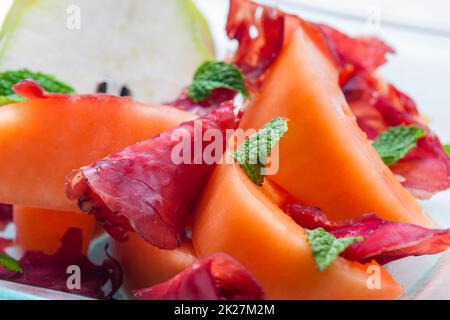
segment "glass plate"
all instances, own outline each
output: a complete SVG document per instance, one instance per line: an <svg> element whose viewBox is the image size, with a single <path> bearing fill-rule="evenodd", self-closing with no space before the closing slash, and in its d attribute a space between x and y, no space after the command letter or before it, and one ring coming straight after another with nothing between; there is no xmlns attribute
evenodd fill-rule
<svg viewBox="0 0 450 320"><path fill-rule="evenodd" d="M444 143L450 142L450 128L448 124L450 117L450 96L446 90L450 79L450 31L436 27L410 24L391 18L384 20L377 12L377 8L372 6L368 15L351 13L340 10L338 6L320 6L301 4L291 1L260 1L269 4L276 5L286 11L297 14L306 19L328 24L350 34L374 34L385 40L396 49L398 55L390 57L389 62L380 72L386 78L411 95L418 104L421 112L431 120L431 127L442 139ZM407 258L387 265L387 269L405 289L404 299L450 299L450 252L439 255ZM228 4L228 0L195 0L205 15L210 25L215 40L218 57L222 58L234 48L234 44L227 39L224 29ZM0 299L86 299L78 296L0 281ZM425 209L440 228L450 228L450 190L437 195L430 200L421 202ZM93 242L90 254L94 261L100 262L104 257L104 245L107 240L103 238ZM10 229L8 233L12 235L14 231ZM124 298L120 293L117 298Z"/></svg>

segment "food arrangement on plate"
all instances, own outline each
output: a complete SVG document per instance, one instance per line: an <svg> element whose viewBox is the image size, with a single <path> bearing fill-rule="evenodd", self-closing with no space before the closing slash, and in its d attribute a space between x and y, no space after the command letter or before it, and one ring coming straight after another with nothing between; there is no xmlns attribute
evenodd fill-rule
<svg viewBox="0 0 450 320"><path fill-rule="evenodd" d="M230 0L226 33L238 46L224 61L216 61L207 24L190 0L117 2L118 10L102 10L106 1L58 1L36 1L32 4L18 0L13 6L0 35L0 204L0 220L15 225L15 239L0 238L0 279L100 299L111 299L120 288L128 298L144 300L171 299L189 300L282 299L396 299L402 297L403 289L382 265L408 257L444 253L450 246L450 229L435 224L417 202L449 188L450 149L442 144L409 96L376 73L394 50L380 39L366 36L350 37L326 24L311 22L278 9L247 0ZM108 236L111 240L103 263L93 263L88 251L95 238ZM78 266L82 275L80 288L68 286L68 266ZM82 14L81 26L76 24L77 13ZM71 16L66 25L66 7Z"/></svg>

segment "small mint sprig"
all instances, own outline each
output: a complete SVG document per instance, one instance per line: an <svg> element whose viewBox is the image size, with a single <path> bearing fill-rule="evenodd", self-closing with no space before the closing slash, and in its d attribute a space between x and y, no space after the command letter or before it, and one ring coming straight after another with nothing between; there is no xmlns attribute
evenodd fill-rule
<svg viewBox="0 0 450 320"><path fill-rule="evenodd" d="M399 126L390 128L385 132L379 135L373 144L374 147L386 165L391 166L400 160L412 149L416 146L418 140L426 135L426 131L415 126Z"/></svg>
<svg viewBox="0 0 450 320"><path fill-rule="evenodd" d="M447 155L449 155L450 157L450 145L445 145L443 146L445 151L446 151Z"/></svg>
<svg viewBox="0 0 450 320"><path fill-rule="evenodd" d="M328 268L339 256L343 252L351 245L358 241L362 241L365 239L362 237L349 237L337 238L322 228L318 228L312 231L304 229L307 235L307 239L311 249L313 257L319 271L321 272Z"/></svg>
<svg viewBox="0 0 450 320"><path fill-rule="evenodd" d="M268 123L259 131L248 138L243 144L238 147L237 151L232 154L232 156L236 162L240 165L249 178L256 184L260 186L263 184L265 175L265 170L268 160L272 153L274 146L278 143L288 130L287 120L277 117Z"/></svg>
<svg viewBox="0 0 450 320"><path fill-rule="evenodd" d="M7 270L12 271L18 273L23 273L23 269L21 268L20 263L16 260L8 256L1 254L0 255L0 266L2 266Z"/></svg>
<svg viewBox="0 0 450 320"><path fill-rule="evenodd" d="M245 83L244 77L241 71L234 65L216 61L209 61L202 64L197 70L194 76L193 81L188 88L189 92L188 95L193 101L198 102L208 99L212 94L213 90L223 88L239 92L247 98L249 95Z"/></svg>

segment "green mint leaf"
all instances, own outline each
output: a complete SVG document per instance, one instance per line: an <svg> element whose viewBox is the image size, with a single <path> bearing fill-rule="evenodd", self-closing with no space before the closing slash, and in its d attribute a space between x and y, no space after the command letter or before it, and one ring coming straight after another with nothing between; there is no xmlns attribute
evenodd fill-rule
<svg viewBox="0 0 450 320"><path fill-rule="evenodd" d="M245 80L243 74L235 65L222 62L209 61L201 65L196 72L192 83L189 87L189 98L196 102L204 101L211 96L213 90L223 88L240 92L246 97L248 97L248 92L245 85Z"/></svg>
<svg viewBox="0 0 450 320"><path fill-rule="evenodd" d="M307 234L307 239L309 244L312 251L313 257L317 266L319 271L322 272L332 264L338 257L342 252L357 241L362 241L365 239L362 237L351 237L337 238L323 229L324 228L319 228L312 231L304 229Z"/></svg>
<svg viewBox="0 0 450 320"><path fill-rule="evenodd" d="M12 91L12 87L19 82L23 80L30 79L37 81L47 92L72 94L74 93L74 89L53 77L53 76L45 74L38 72L32 72L26 69L20 69L22 70L9 71L0 73L0 104L7 104L20 102L25 100L24 98L16 94Z"/></svg>
<svg viewBox="0 0 450 320"><path fill-rule="evenodd" d="M8 256L1 254L0 255L0 266L2 266L6 269L17 273L23 273L23 271L18 261Z"/></svg>
<svg viewBox="0 0 450 320"><path fill-rule="evenodd" d="M426 132L422 129L415 126L397 126L389 129L385 132L379 135L373 145L386 165L390 166L394 164L405 156L410 150L416 146L417 140L425 136Z"/></svg>
<svg viewBox="0 0 450 320"><path fill-rule="evenodd" d="M444 145L444 147L443 145L444 149L449 156L450 156L450 145Z"/></svg>
<svg viewBox="0 0 450 320"><path fill-rule="evenodd" d="M260 186L264 183L264 170L267 164L267 158L271 155L273 147L277 144L287 131L288 129L287 120L277 117L272 120L256 133L248 138L232 155L235 161L240 164L240 165L251 180L256 184Z"/></svg>

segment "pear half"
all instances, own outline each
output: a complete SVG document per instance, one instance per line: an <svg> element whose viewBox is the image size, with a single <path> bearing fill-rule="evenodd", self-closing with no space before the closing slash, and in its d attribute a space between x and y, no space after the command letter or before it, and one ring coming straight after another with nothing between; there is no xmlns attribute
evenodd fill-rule
<svg viewBox="0 0 450 320"><path fill-rule="evenodd" d="M214 57L214 49L212 39L206 22L191 0L15 0L0 33L0 71L13 70L23 68L52 74L73 87L79 93L94 93L101 82L107 82L107 93L118 95L124 87L137 99L146 102L162 102L174 99L189 82L196 68L203 62Z"/></svg>

